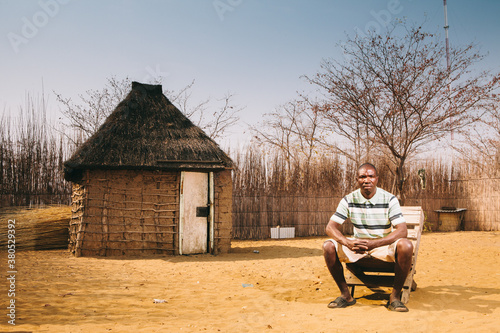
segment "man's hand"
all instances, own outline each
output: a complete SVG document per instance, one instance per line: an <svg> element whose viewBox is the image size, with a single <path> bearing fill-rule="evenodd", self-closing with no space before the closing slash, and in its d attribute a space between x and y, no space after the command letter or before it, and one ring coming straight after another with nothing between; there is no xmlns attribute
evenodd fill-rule
<svg viewBox="0 0 500 333"><path fill-rule="evenodd" d="M326 231L327 235L341 244L346 246L354 252L362 254L375 248L380 246L381 239L350 239L345 237L342 232L342 225L339 224L332 220L330 220L327 226Z"/></svg>
<svg viewBox="0 0 500 333"><path fill-rule="evenodd" d="M353 241L353 245L351 249L353 251L356 253L361 254L366 253L364 252L368 251L368 243L366 240L360 239L356 239L354 240Z"/></svg>
<svg viewBox="0 0 500 333"><path fill-rule="evenodd" d="M376 240L366 239L355 239L353 240L352 240L349 248L353 251L359 254L363 254L367 251L369 251L377 247L378 247L377 242Z"/></svg>
<svg viewBox="0 0 500 333"><path fill-rule="evenodd" d="M406 223L402 223L395 226L394 230L387 236L382 238L372 239L356 239L350 240L346 245L353 251L360 254L364 254L366 252L378 247L391 244L398 239L407 237L407 228Z"/></svg>

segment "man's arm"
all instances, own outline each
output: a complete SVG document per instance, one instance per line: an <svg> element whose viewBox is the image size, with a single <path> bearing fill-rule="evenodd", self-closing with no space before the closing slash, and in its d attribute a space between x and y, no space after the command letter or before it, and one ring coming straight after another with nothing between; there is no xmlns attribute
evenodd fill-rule
<svg viewBox="0 0 500 333"><path fill-rule="evenodd" d="M355 246L354 241L349 239L345 237L341 229L342 229L342 225L332 220L330 220L326 228L326 234L340 244L345 246L354 251L355 251L359 250Z"/></svg>

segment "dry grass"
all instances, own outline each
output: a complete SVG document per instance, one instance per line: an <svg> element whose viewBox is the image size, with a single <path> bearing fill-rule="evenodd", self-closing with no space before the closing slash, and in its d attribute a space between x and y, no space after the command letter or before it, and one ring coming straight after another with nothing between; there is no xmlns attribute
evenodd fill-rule
<svg viewBox="0 0 500 333"><path fill-rule="evenodd" d="M4 208L0 209L0 218L1 222L0 237L0 249L6 249L7 241L7 224L9 220L15 221L16 250L43 250L67 248L68 244L68 231L69 221L71 217L71 206L48 206L43 208L13 207Z"/></svg>

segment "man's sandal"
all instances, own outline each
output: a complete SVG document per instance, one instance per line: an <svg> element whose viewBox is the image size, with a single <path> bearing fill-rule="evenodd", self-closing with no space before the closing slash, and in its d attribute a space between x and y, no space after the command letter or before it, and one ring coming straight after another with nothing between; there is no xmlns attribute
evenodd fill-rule
<svg viewBox="0 0 500 333"><path fill-rule="evenodd" d="M401 312L407 312L409 311L407 307L399 300L394 300L393 302L389 304L388 302L387 307L390 311Z"/></svg>
<svg viewBox="0 0 500 333"><path fill-rule="evenodd" d="M353 300L349 302L345 299L343 297L339 296L333 301L328 304L328 308L346 308L346 307L354 305L356 302L356 300L354 298Z"/></svg>

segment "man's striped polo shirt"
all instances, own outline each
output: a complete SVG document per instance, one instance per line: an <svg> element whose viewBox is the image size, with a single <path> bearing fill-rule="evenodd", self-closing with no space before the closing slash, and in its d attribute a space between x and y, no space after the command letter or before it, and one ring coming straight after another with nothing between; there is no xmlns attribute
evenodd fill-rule
<svg viewBox="0 0 500 333"><path fill-rule="evenodd" d="M359 238L379 238L387 236L392 230L391 225L395 225L406 222L402 214L398 199L392 194L380 188L376 188L376 194L370 199L366 199L361 193L360 188L344 197L340 202L335 213L331 218L334 221L341 224L349 217L354 227L354 237Z"/></svg>

